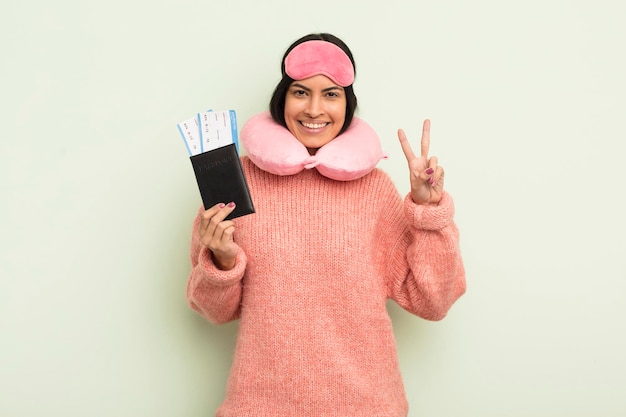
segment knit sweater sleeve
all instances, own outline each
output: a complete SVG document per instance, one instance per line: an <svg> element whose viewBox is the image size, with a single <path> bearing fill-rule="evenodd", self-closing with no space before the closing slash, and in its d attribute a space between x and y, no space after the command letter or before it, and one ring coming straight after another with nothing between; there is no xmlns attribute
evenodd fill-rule
<svg viewBox="0 0 626 417"><path fill-rule="evenodd" d="M210 250L201 244L198 229L202 209L194 221L192 234L190 254L192 269L187 284L187 299L192 308L213 323L219 324L228 322L239 318L242 292L242 280L248 259L241 247L236 257L234 268L227 271L221 270L214 264Z"/></svg>
<svg viewBox="0 0 626 417"><path fill-rule="evenodd" d="M459 246L459 232L453 220L454 210L453 199L445 191L438 206L418 205L413 202L410 194L399 200L386 217L382 240L389 242L385 268L388 296L397 302L404 309L427 320L442 320L456 300L466 291L465 273Z"/></svg>

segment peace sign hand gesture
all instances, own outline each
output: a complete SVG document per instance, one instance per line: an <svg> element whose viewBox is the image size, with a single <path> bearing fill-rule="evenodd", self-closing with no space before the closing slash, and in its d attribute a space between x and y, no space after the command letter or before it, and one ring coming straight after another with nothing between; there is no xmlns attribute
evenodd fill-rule
<svg viewBox="0 0 626 417"><path fill-rule="evenodd" d="M438 165L438 158L434 156L429 158L428 154L430 143L430 120L424 120L421 142L421 154L418 158L414 153L403 130L399 128L398 136L403 151L407 160L410 172L411 194L413 201L417 204L429 204L434 205L438 204L442 196L444 180L444 171L442 167Z"/></svg>

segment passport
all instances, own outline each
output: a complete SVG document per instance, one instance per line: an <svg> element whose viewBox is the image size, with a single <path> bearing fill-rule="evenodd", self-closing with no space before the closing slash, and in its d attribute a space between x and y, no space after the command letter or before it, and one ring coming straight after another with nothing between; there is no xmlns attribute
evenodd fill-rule
<svg viewBox="0 0 626 417"><path fill-rule="evenodd" d="M231 143L190 157L203 204L206 210L216 204L234 202L236 207L225 219L231 219L254 213L254 206L235 143Z"/></svg>

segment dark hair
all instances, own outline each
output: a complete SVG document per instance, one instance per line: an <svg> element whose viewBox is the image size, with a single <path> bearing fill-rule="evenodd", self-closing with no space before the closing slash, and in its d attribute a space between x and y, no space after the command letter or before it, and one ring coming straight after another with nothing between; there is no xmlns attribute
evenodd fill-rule
<svg viewBox="0 0 626 417"><path fill-rule="evenodd" d="M284 114L286 95L291 84L294 80L285 73L285 59L291 50L303 42L314 40L323 40L335 44L343 50L349 58L354 68L355 75L356 77L356 68L353 56L349 48L342 40L331 34L327 33L318 33L316 34L310 34L303 37L294 42L286 51L282 58L281 67L282 78L275 88L270 101L270 112L274 121L286 128L286 124ZM343 133L350 125L357 107L357 98L354 92L352 85L344 88L346 96L346 112L344 124L339 134Z"/></svg>

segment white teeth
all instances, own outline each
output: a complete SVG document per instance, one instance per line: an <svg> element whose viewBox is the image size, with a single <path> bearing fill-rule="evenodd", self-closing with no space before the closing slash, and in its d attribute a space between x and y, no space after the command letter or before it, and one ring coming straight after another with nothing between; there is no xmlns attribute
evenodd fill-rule
<svg viewBox="0 0 626 417"><path fill-rule="evenodd" d="M314 129L318 129L323 127L327 125L327 123L311 123L301 122L302 125L307 128Z"/></svg>

